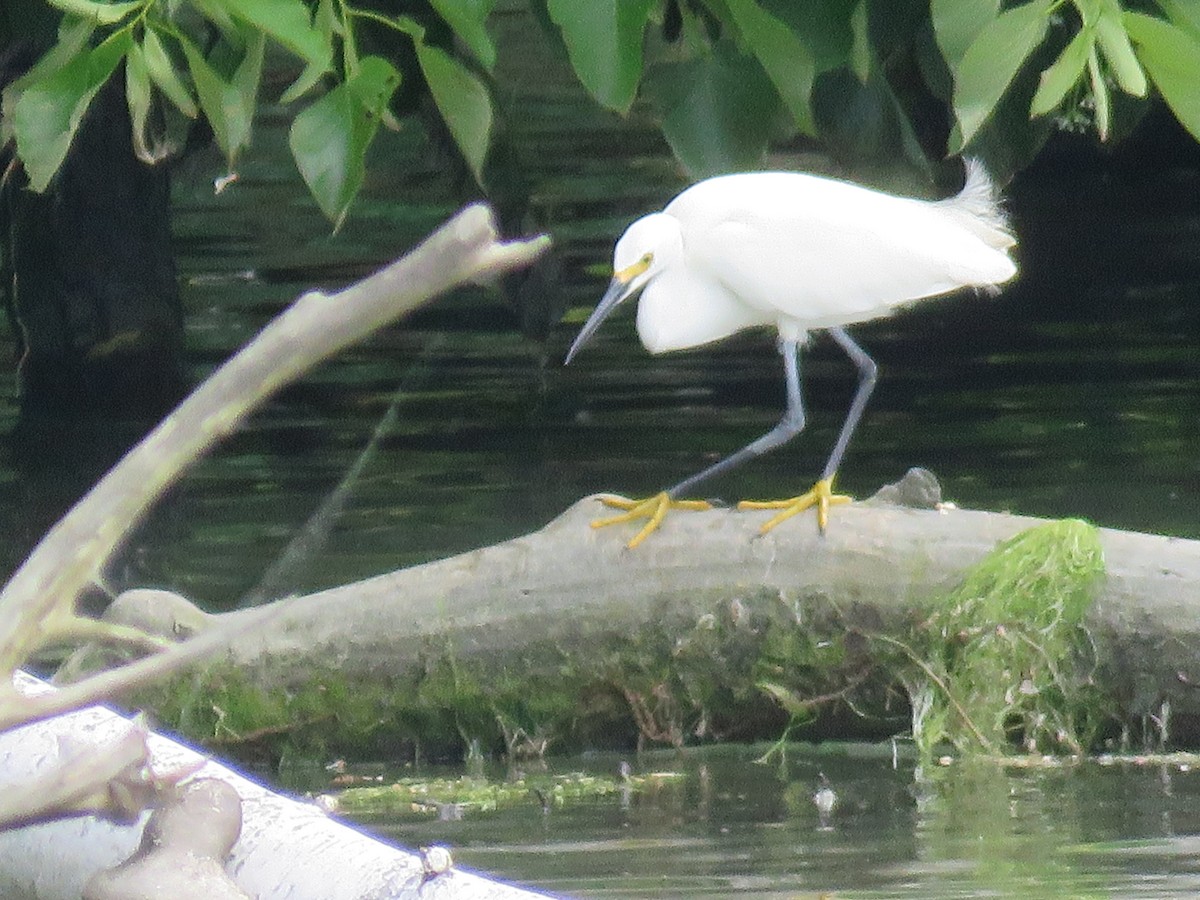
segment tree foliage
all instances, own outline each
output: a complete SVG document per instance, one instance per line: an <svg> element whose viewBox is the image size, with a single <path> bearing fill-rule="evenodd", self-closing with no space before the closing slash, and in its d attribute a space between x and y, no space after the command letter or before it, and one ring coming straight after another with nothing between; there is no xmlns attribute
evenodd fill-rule
<svg viewBox="0 0 1200 900"><path fill-rule="evenodd" d="M602 107L624 114L639 102L655 116L676 156L695 176L759 166L770 142L800 135L857 158L902 157L919 166L956 152L981 156L1003 176L1027 163L1053 129L1092 130L1102 141L1128 132L1155 90L1187 130L1200 139L1200 5L1189 0L820 0L799 4L786 0L530 0L535 16L562 49L583 86ZM471 172L481 181L494 122L491 76L498 55L487 26L496 0L378 0L373 7L331 0L46 0L63 15L56 44L4 94L3 140L13 140L32 187L44 191L60 166L90 102L102 84L123 68L136 150L148 162L170 154L188 121L204 114L232 172L250 142L261 92L264 52L271 43L298 59L302 71L280 99L297 107L289 141L298 169L321 209L335 223L342 220L362 184L366 154L380 124L395 125L392 101L405 75L397 60L360 50L364 28L382 28L411 44L421 78ZM430 39L430 20L451 39Z"/></svg>
<svg viewBox="0 0 1200 900"><path fill-rule="evenodd" d="M432 3L473 56L468 62L426 41L426 30L408 14L387 15L340 0L129 0L47 0L63 14L56 45L4 94L5 139L13 139L33 190L44 191L59 168L92 97L123 63L137 153L148 162L157 161L179 143L187 121L204 114L232 172L252 139L254 115L261 98L264 53L269 41L299 59L304 68L280 99L300 106L293 122L290 144L298 169L320 207L332 221L342 220L361 184L365 156L380 123L394 122L388 106L401 82L401 71L392 60L358 51L358 36L364 21L384 26L412 42L422 77L472 171L479 177L491 131L491 102L480 73L495 64L495 50L484 26L493 0Z"/></svg>

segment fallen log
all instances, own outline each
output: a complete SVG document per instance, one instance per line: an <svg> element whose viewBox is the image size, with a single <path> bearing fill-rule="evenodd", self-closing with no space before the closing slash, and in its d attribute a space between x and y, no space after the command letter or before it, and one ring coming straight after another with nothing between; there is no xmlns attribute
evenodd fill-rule
<svg viewBox="0 0 1200 900"><path fill-rule="evenodd" d="M162 735L147 734L151 767L157 776L180 770L199 779L214 778L234 788L242 804L242 828L226 869L242 890L259 900L281 898L322 900L425 897L435 886L439 897L526 900L537 895L453 867L436 874L436 886L418 854L398 849L327 816L315 805L278 794L222 764ZM0 895L11 900L78 900L89 878L127 859L138 849L148 812L126 826L88 816L58 820L31 827L0 831ZM135 725L110 710L96 706L0 733L0 786L7 790L32 782L84 748L96 753L124 738ZM19 672L14 685L25 694L45 692L46 686ZM191 884L186 892L175 886L168 896L195 898L215 896L201 885Z"/></svg>
<svg viewBox="0 0 1200 900"><path fill-rule="evenodd" d="M917 509L873 501L838 507L825 536L804 516L760 536L756 530L768 514L723 509L672 514L652 537L633 552L623 546L635 526L592 529L589 524L603 509L593 497L580 501L539 531L497 545L283 602L271 629L233 639L230 649L234 662L284 680L324 666L370 679L394 678L430 656L431 648L451 648L457 663L479 665L482 671L519 668L530 675L553 675L568 659L579 666L620 642L637 643L651 633L668 649L693 638L698 628L713 620L754 622L756 612L783 610L801 630L836 619L836 628L895 635L952 589L998 543L1045 520L947 507ZM1200 733L1200 541L1100 529L1107 574L1088 616L1087 627L1095 649L1095 676L1120 703L1123 718L1158 716L1169 703L1176 737ZM182 603L158 628L197 628L197 611ZM163 619L162 599L143 594L139 604ZM236 611L211 618L220 622L247 614Z"/></svg>

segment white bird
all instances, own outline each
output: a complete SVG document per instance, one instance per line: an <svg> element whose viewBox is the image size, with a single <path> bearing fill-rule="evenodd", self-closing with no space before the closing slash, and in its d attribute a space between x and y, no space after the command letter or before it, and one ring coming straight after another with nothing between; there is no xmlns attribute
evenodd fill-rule
<svg viewBox="0 0 1200 900"><path fill-rule="evenodd" d="M859 369L859 383L844 424L821 477L810 491L789 500L740 503L739 507L783 510L759 529L764 532L802 510L816 505L819 528L825 531L829 506L851 499L831 492L834 476L875 383L876 365L842 327L884 316L901 306L968 287L990 289L1011 279L1018 271L1008 252L1016 244L987 173L979 162L967 159L965 187L955 196L935 202L895 196L842 181L802 173L768 172L719 175L684 190L661 211L635 221L615 245L613 281L566 354L568 364L621 301L641 292L637 317L639 339L651 354L699 346L755 326L772 326L778 331L787 389L787 409L778 426L737 452L645 501L607 495L603 502L627 512L592 523L595 527L642 518L650 520L628 545L634 548L659 525L669 508L706 509L710 504L679 498L700 482L776 448L798 434L806 424L800 385L798 353L810 330L827 330Z"/></svg>

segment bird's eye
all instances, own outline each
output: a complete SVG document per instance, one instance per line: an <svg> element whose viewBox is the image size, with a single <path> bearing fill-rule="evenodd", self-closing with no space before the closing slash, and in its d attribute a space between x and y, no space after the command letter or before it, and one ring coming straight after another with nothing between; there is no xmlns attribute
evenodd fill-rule
<svg viewBox="0 0 1200 900"><path fill-rule="evenodd" d="M647 252L641 258L640 263L645 266L649 266L653 260L653 253Z"/></svg>

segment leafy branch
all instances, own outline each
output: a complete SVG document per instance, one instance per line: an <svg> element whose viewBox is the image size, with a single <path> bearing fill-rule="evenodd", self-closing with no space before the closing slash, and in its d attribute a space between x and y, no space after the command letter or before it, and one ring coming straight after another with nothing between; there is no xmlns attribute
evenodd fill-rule
<svg viewBox="0 0 1200 900"><path fill-rule="evenodd" d="M896 0L846 0L810 5L768 0L546 0L541 24L564 52L581 84L600 106L625 115L639 103L653 114L677 157L694 175L759 167L771 142L800 135L858 155L903 155L922 166L945 151L979 156L1003 176L1030 159L1053 129L1092 129L1102 141L1122 132L1146 107L1153 88L1190 133L1200 139L1200 5L1187 0L929 0L928 15L898 12ZM304 65L280 100L301 105L291 126L290 147L298 169L323 213L338 225L363 184L366 156L380 125L396 127L392 101L407 74L392 59L360 51L363 28L383 28L412 42L417 69L471 172L481 184L495 116L490 86L498 51L486 27L496 0L427 0L420 13L448 27L459 50L438 43L408 3L398 15L337 0L46 0L64 13L57 41L32 70L5 91L0 140L14 139L32 188L44 191L58 170L93 96L123 66L137 154L150 163L172 154L189 122L204 114L232 174L250 142L268 42L280 47ZM930 136L926 108L931 99L946 105L953 128Z"/></svg>
<svg viewBox="0 0 1200 900"><path fill-rule="evenodd" d="M601 0L586 4L549 0L547 10L579 79L599 104L625 114L639 97L651 108L676 156L696 176L761 166L770 142L800 135L858 155L902 153L922 165L927 154L971 153L1003 174L1031 158L1052 129L1092 129L1101 140L1109 140L1119 119L1140 116L1153 87L1191 134L1200 140L1200 6L1190 0L1156 0L1157 9L1131 0L930 0L927 18L894 0L854 0L802 5L781 0L634 0ZM922 104L931 99L945 103L952 120L950 134L922 135ZM1115 106L1114 92L1136 102Z"/></svg>
<svg viewBox="0 0 1200 900"><path fill-rule="evenodd" d="M1159 0L1165 18L1123 9L1119 0L1035 0L1000 11L999 0L966 4L953 0L932 0L931 9L935 32L954 76L953 108L958 122L950 146L955 151L968 147L1011 87L1020 69L1027 65L1052 31L1071 35L1053 62L1041 71L1027 111L1031 119L1056 112L1068 116L1085 104L1091 110L1095 129L1102 141L1109 137L1112 121L1112 92L1114 88L1134 98L1146 97L1151 82L1185 127L1200 140L1200 12L1180 0ZM973 20L964 22L964 6L974 10Z"/></svg>
<svg viewBox="0 0 1200 900"><path fill-rule="evenodd" d="M413 40L420 72L472 173L480 180L492 125L492 98L479 75L451 53L426 41L426 30L408 16L389 17L337 0L318 0L312 9L302 0L133 0L111 3L100 0L47 0L64 14L56 43L33 68L4 91L4 140L13 139L32 188L44 192L61 166L92 99L124 63L126 97L132 119L134 147L142 160L153 164L174 152L188 123L203 113L232 174L250 142L261 91L264 55L269 40L303 62L303 70L280 98L285 103L297 102L323 83L328 89L296 114L289 141L296 164L319 207L334 224L340 223L362 184L365 157L380 123L397 124L388 107L403 79L394 63L375 55L359 56L355 30L363 20L383 23ZM494 0L461 3L441 0L432 4L486 71L495 64L495 50L483 25Z"/></svg>

